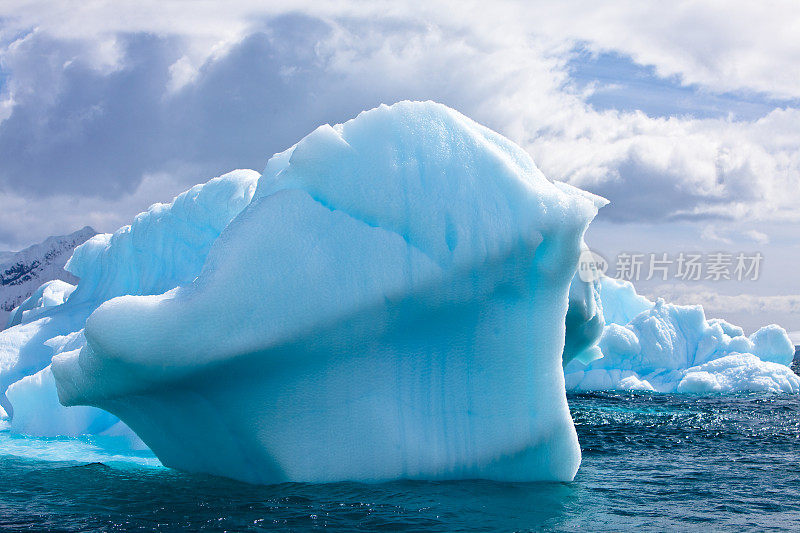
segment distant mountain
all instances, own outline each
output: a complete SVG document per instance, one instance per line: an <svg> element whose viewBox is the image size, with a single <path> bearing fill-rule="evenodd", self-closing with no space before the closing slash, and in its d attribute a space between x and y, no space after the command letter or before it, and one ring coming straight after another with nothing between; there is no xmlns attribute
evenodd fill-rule
<svg viewBox="0 0 800 533"><path fill-rule="evenodd" d="M51 236L41 243L29 247L19 252L0 252L0 330L5 328L11 311L26 299L42 284L51 280L60 279L73 284L77 282L77 278L62 269L72 254L72 250L97 233L93 228L86 226L80 230L65 236Z"/></svg>

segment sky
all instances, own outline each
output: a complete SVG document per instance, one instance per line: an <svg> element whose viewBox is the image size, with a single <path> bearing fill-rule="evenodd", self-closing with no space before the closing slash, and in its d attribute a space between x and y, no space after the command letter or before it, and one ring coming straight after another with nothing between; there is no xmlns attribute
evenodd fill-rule
<svg viewBox="0 0 800 533"><path fill-rule="evenodd" d="M663 296L680 303L703 303L709 315L733 319L749 329L774 321L800 331L800 281L795 274L800 249L800 49L800 5L796 1L744 2L518 2L428 1L423 5L399 2L226 2L136 1L52 2L7 0L0 4L0 250L12 250L89 225L100 231L114 231L153 202L166 201L192 185L239 167L262 170L271 155L287 148L322 123L340 123L373 106L405 99L431 99L447 104L516 141L529 152L546 175L606 196L612 203L603 208L587 234L587 244L615 265L620 253L676 257L682 252L763 255L758 280L717 280L641 279L636 286L651 297Z"/></svg>

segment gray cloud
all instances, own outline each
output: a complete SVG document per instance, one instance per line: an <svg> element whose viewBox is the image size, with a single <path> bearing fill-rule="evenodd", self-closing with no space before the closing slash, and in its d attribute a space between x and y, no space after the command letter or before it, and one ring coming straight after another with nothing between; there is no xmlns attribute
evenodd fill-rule
<svg viewBox="0 0 800 533"><path fill-rule="evenodd" d="M663 298L667 301L681 305L702 305L708 317L723 318L745 328L749 333L771 322L778 322L790 331L800 329L800 294L761 295L757 294L722 294L707 286L699 285L693 286L678 284L662 285L644 291L649 298Z"/></svg>
<svg viewBox="0 0 800 533"><path fill-rule="evenodd" d="M110 73L101 72L81 60L80 45L65 45L35 32L16 45L9 63L14 77L14 106L10 116L0 126L0 179L5 189L42 196L68 192L82 195L114 198L135 190L143 174L162 164L168 156L168 148L161 140L163 106L160 102L169 64L174 60L170 40L142 34L121 36L119 40L124 66Z"/></svg>
<svg viewBox="0 0 800 533"><path fill-rule="evenodd" d="M405 98L438 100L460 110L524 145L547 175L596 191L613 201L601 216L621 222L720 219L740 217L797 220L799 156L800 134L793 125L800 116L797 110L776 111L757 121L658 119L634 112L596 111L570 82L568 64L577 37L553 39L551 28L538 25L534 36L527 25L505 19L489 33L495 14L482 17L446 16L448 9L429 7L421 14L399 7L388 17L357 16L352 8L313 16L300 13L254 15L252 6L238 5L217 21L210 15L189 13L171 30L165 22L144 24L142 17L118 17L104 26L97 11L63 11L64 23L45 8L37 29L19 30L32 15L20 16L15 27L0 36L0 64L9 77L0 98L14 104L0 109L0 210L1 242L20 245L50 234L55 219L111 231L153 200L166 200L182 188L235 168L262 168L270 154L285 149L320 124L342 122L363 109ZM606 48L617 41L584 28L587 35ZM642 52L659 62L649 40ZM553 27L563 26L560 11L552 17ZM678 68L672 55L664 68L671 72ZM140 21L120 27L120 20ZM12 109L4 121L3 109Z"/></svg>

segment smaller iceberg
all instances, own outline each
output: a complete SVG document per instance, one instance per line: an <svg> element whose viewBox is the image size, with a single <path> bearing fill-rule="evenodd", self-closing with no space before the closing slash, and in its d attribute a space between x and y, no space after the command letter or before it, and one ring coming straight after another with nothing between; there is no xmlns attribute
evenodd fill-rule
<svg viewBox="0 0 800 533"><path fill-rule="evenodd" d="M766 391L800 393L800 379L790 368L795 349L785 330L776 325L765 326L747 337L742 329L719 319L707 320L701 305L685 306L669 304L662 299L653 302L636 293L631 283L604 277L589 289L598 287L604 326L595 346L599 354L565 359L565 379L567 388L573 390L646 390L662 392L715 392Z"/></svg>

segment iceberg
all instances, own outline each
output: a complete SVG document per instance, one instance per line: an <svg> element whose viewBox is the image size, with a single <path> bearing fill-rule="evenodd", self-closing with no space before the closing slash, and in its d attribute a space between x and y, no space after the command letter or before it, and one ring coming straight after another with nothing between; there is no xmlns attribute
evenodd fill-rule
<svg viewBox="0 0 800 533"><path fill-rule="evenodd" d="M50 363L53 356L65 349L65 339L76 338L79 344L83 342L82 331L87 318L105 300L124 294L156 294L193 280L200 271L211 246L222 230L251 200L260 174L251 170L236 170L185 191L168 204L156 204L137 216L131 225L121 228L113 234L94 235L75 249L64 269L79 280L77 287L58 280L45 283L14 311L11 327L0 332L0 391L5 391L12 384L44 370ZM33 411L40 420L33 426L18 419L11 426L41 436L49 436L77 426L55 423L65 411L49 401L55 395L54 382L45 373L16 387L17 406L1 393L0 405L13 418L15 409L32 400L34 390L50 396L41 398L40 406L49 405L54 409L48 416L41 409ZM48 428L44 420L52 421L56 424ZM73 344L70 349L80 348Z"/></svg>
<svg viewBox="0 0 800 533"><path fill-rule="evenodd" d="M630 282L603 277L599 283L599 296L604 324L596 346L601 357L565 360L565 380L568 390L646 390L664 392L730 392L745 391L800 392L800 379L790 368L795 348L785 330L776 325L765 326L748 337L742 329L719 319L707 320L701 305L685 306L669 304L662 299L653 302L636 293Z"/></svg>
<svg viewBox="0 0 800 533"><path fill-rule="evenodd" d="M10 427L11 431L15 433L44 437L67 436L76 436L86 434L99 434L115 425L119 420L111 414L97 408L81 406L65 407L59 403L55 384L49 364L43 370L17 381L8 388L6 394L14 408L14 412Z"/></svg>
<svg viewBox="0 0 800 533"><path fill-rule="evenodd" d="M254 482L482 478L501 480L572 480L580 462L580 449L566 400L562 364L569 295L585 229L605 200L569 186L548 181L522 148L455 111L433 102L403 102L367 111L342 125L322 126L268 162L249 205L216 237L195 280L173 275L164 294L137 295L130 287L143 274L126 275L127 249L115 254L98 238L78 250L69 264L82 279L71 298L106 299L85 322L85 347L55 354L51 367L61 403L103 408L128 424L167 466ZM148 287L156 289L165 265L147 261ZM581 331L583 317L593 314L578 312L572 322ZM179 227L172 240L185 240Z"/></svg>
<svg viewBox="0 0 800 533"><path fill-rule="evenodd" d="M574 360L586 364L603 356L600 350L596 345L602 334L605 322L601 297L600 275L587 245L582 242L582 250L579 262L579 268L571 282L569 293L569 300L565 326L565 345L563 355L563 364L565 365Z"/></svg>
<svg viewBox="0 0 800 533"><path fill-rule="evenodd" d="M789 368L794 349L784 330L772 324L746 337L742 329L719 319L707 319L700 306L679 306L638 296L632 284L585 271L584 230L606 200L546 178L523 150L498 134L437 103L402 102L368 111L341 125L321 127L267 163L263 173L240 169L191 188L167 204L156 204L113 234L96 235L77 248L65 267L78 282L47 281L15 310L9 327L0 334L0 412L13 432L38 436L119 435L136 448L151 447L165 465L253 482L484 478L500 480L571 480L580 464L580 451L564 391L610 389L695 393L759 390L798 393L800 380Z"/></svg>
<svg viewBox="0 0 800 533"><path fill-rule="evenodd" d="M260 174L252 170L236 170L184 191L168 204L158 203L136 216L132 224L121 228L112 234L97 234L76 249L64 268L80 280L69 300L70 305L90 304L94 307L116 296L159 294L183 284L190 283L199 274L211 246L223 230L251 201Z"/></svg>

